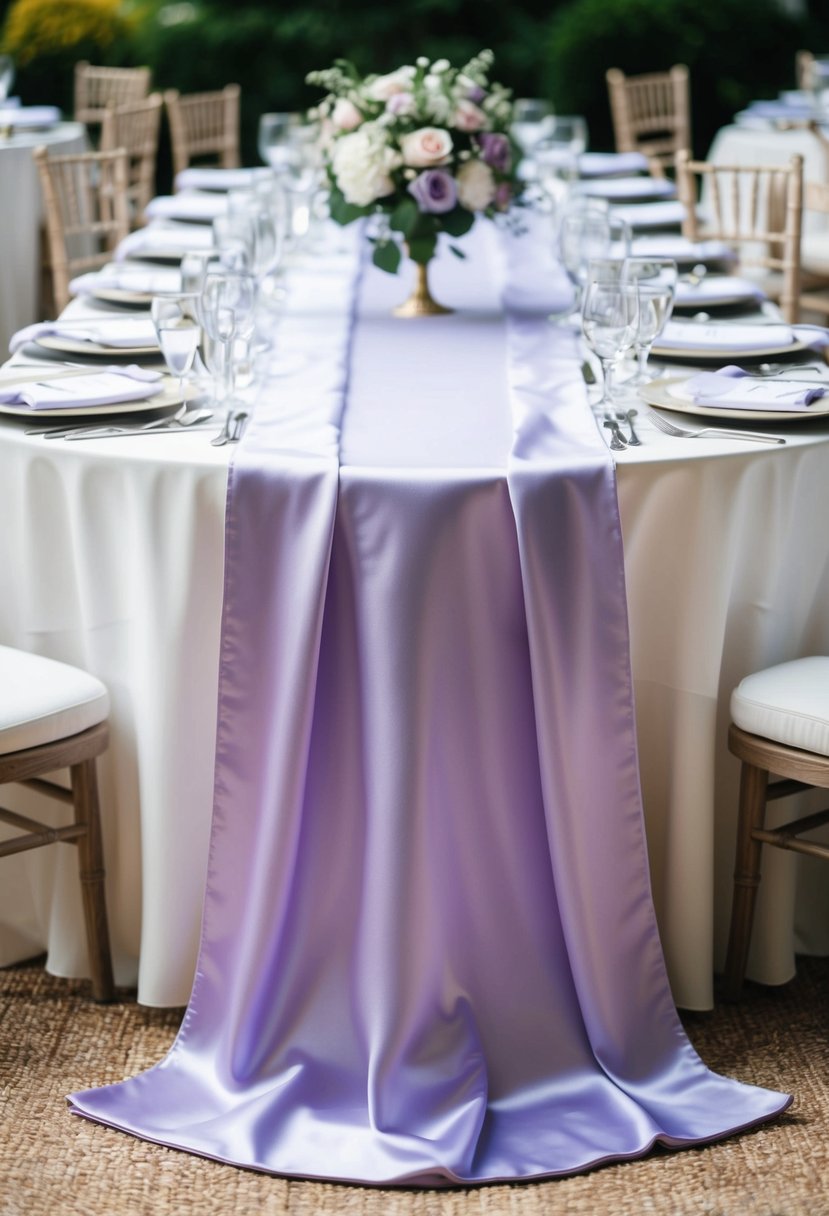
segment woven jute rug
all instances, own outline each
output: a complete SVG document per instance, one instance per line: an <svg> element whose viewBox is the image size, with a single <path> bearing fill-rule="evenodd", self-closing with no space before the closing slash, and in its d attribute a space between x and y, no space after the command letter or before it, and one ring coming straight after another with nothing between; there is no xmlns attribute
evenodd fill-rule
<svg viewBox="0 0 829 1216"><path fill-rule="evenodd" d="M71 1091L121 1079L159 1062L172 1041L183 1011L152 1010L136 1005L131 992L110 1007L92 1004L84 984L51 978L37 962L0 971L0 1215L13 1216L335 1216L648 1216L829 1216L829 960L800 960L796 981L774 990L749 985L742 1003L683 1019L696 1049L712 1068L745 1081L795 1093L794 1108L771 1124L701 1149L657 1151L638 1161L601 1167L582 1175L546 1182L441 1191L387 1190L289 1180L246 1171L148 1143L69 1114L64 1097Z"/></svg>

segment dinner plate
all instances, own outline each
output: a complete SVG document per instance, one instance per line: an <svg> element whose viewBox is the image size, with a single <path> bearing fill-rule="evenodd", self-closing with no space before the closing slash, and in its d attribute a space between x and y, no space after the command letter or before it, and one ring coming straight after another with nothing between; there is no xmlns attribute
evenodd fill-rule
<svg viewBox="0 0 829 1216"><path fill-rule="evenodd" d="M103 302L140 307L146 307L150 305L153 299L153 293L133 291L128 289L110 287L112 288L93 288L88 294Z"/></svg>
<svg viewBox="0 0 829 1216"><path fill-rule="evenodd" d="M738 343L732 347L722 344L703 345L698 347L686 346L668 346L663 344L661 338L657 338L652 347L652 353L656 358L677 359L687 362L701 360L718 360L724 362L731 360L754 360L795 353L810 348L811 342L808 337L794 338L787 342L769 343L767 345L748 348Z"/></svg>
<svg viewBox="0 0 829 1216"><path fill-rule="evenodd" d="M105 356L112 359L126 357L132 360L137 356L160 356L161 352L158 345L119 347L108 346L90 341L76 340L61 335L41 336L36 339L36 344L44 348L62 353Z"/></svg>
<svg viewBox="0 0 829 1216"><path fill-rule="evenodd" d="M43 418L71 418L91 416L119 416L132 413L168 410L182 402L178 381L165 376L163 391L151 397L116 403L107 403L86 406L32 409L28 406L0 403L0 413L35 422ZM188 400L196 394L196 387L188 385L185 389L185 396ZM22 381L24 377L14 377L15 382ZM37 379L37 375L30 378Z"/></svg>
<svg viewBox="0 0 829 1216"><path fill-rule="evenodd" d="M712 275L709 280L708 276L696 285L681 282L677 284L674 309L708 309L723 306L732 306L749 302L758 303L765 298L765 294L757 284L737 277Z"/></svg>
<svg viewBox="0 0 829 1216"><path fill-rule="evenodd" d="M647 176L638 177L616 177L608 179L587 179L578 184L577 193L586 197L597 198L619 203L650 202L658 200L675 199L676 189L673 183L666 179L657 179Z"/></svg>
<svg viewBox="0 0 829 1216"><path fill-rule="evenodd" d="M744 420L756 422L799 422L829 415L829 396L815 403L806 411L789 411L755 410L717 406L708 406L691 401L684 401L671 393L670 389L686 381L688 376L676 377L665 377L654 380L639 388L639 394L649 405L682 413L732 420Z"/></svg>

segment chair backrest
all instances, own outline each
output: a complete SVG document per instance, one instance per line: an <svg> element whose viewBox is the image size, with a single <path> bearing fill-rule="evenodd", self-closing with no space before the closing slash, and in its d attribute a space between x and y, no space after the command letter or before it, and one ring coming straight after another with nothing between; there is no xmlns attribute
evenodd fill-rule
<svg viewBox="0 0 829 1216"><path fill-rule="evenodd" d="M151 75L149 67L119 68L93 65L84 60L75 64L74 83L74 116L76 120L89 124L102 123L107 105L121 105L141 100L149 96Z"/></svg>
<svg viewBox="0 0 829 1216"><path fill-rule="evenodd" d="M240 85L230 84L221 90L181 96L175 89L164 92L170 132L174 175L178 173L195 161L216 163L225 168L239 168L240 126Z"/></svg>
<svg viewBox="0 0 829 1216"><path fill-rule="evenodd" d="M812 70L815 57L812 52L801 50L796 53L795 62L795 71L796 87L801 90L808 90L812 88Z"/></svg>
<svg viewBox="0 0 829 1216"><path fill-rule="evenodd" d="M129 219L127 189L127 155L123 147L114 151L51 156L46 148L41 146L34 151L44 202L55 307L59 310L65 307L70 298L67 284L74 275L99 268L111 259L115 247L129 233Z"/></svg>
<svg viewBox="0 0 829 1216"><path fill-rule="evenodd" d="M683 65L675 65L668 71L629 77L615 67L607 71L606 76L616 147L617 151L640 151L648 156L656 170L673 164L675 155L681 149L691 149L689 70Z"/></svg>
<svg viewBox="0 0 829 1216"><path fill-rule="evenodd" d="M123 147L127 153L128 171L128 195L131 225L135 227L142 222L144 208L156 192L155 183L162 101L161 93L154 93L145 99L106 108L102 121L100 151L111 151Z"/></svg>
<svg viewBox="0 0 829 1216"><path fill-rule="evenodd" d="M679 197L684 206L683 235L695 242L703 238L721 240L735 247L742 263L782 273L782 284L779 297L784 318L789 324L797 321L800 274L800 248L803 202L803 157L792 156L787 166L732 166L693 161L687 151L680 151L676 158L676 180ZM705 217L702 224L697 209L700 193L704 199Z"/></svg>

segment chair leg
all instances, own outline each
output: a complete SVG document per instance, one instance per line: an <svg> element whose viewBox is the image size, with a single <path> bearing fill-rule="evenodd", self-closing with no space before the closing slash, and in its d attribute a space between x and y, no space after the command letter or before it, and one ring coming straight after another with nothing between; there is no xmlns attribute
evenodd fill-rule
<svg viewBox="0 0 829 1216"><path fill-rule="evenodd" d="M86 826L86 833L77 839L83 908L92 978L93 999L101 1002L113 1000L114 991L108 923L105 898L103 853L96 768L95 759L88 759L72 767L71 772L76 820Z"/></svg>
<svg viewBox="0 0 829 1216"><path fill-rule="evenodd" d="M763 827L769 772L743 761L741 770L738 826L732 909L725 974L724 995L726 1000L737 1000L741 996L750 942L758 888L760 881L760 863L762 844L754 838L753 831Z"/></svg>

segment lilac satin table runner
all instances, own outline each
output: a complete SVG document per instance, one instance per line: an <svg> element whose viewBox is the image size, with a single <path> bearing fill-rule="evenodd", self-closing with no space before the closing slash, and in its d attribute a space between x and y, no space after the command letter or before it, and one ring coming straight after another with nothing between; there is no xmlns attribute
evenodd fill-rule
<svg viewBox="0 0 829 1216"><path fill-rule="evenodd" d="M512 240L503 284L494 233L481 231L471 240L468 262L438 264L434 294L459 310L452 317L401 322L387 316L403 284L336 258L293 316L315 352L300 375L263 393L230 477L214 813L201 949L192 996L176 1043L160 1065L123 1083L71 1095L73 1111L160 1143L243 1166L281 1174L376 1184L433 1186L543 1177L643 1154L657 1141L673 1147L703 1142L772 1117L791 1099L717 1076L705 1067L688 1043L671 1001L651 902L638 782L621 536L612 461L585 402L573 337L547 322L543 304L562 281L536 248Z"/></svg>

